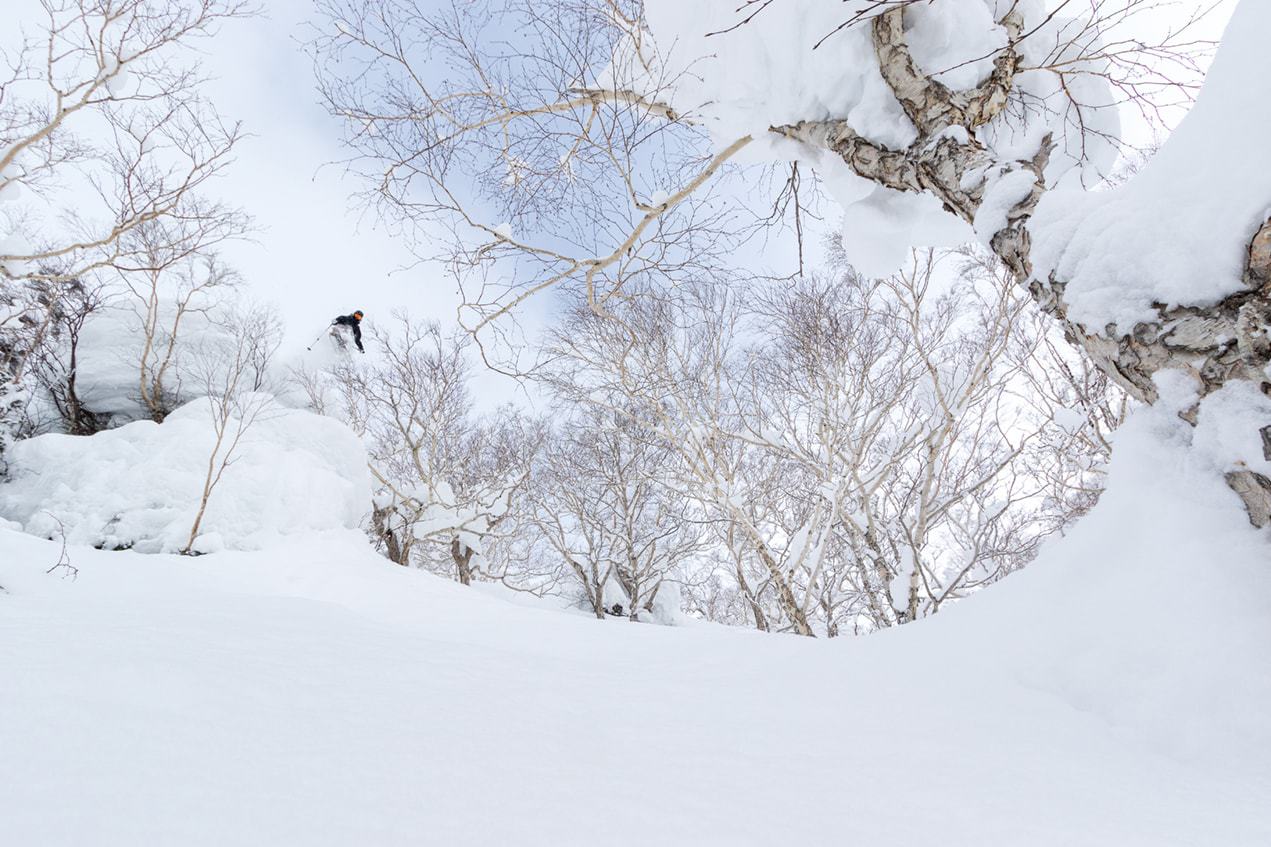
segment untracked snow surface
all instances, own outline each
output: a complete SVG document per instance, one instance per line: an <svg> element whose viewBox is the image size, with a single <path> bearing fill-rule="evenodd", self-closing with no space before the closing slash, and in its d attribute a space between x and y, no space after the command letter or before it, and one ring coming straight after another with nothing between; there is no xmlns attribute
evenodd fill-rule
<svg viewBox="0 0 1271 847"><path fill-rule="evenodd" d="M873 637L818 642L701 625L680 627L633 625L512 603L382 561L354 531L333 531L264 550L186 558L72 548L76 581L44 573L58 559L59 545L5 529L0 535L0 842L9 845L216 845L762 845L827 844L1249 847L1271 844L1271 677L1265 651L1271 642L1271 552L1182 424L1165 411L1147 410L1119 433L1111 488L1097 510L1027 570L931 620Z"/></svg>

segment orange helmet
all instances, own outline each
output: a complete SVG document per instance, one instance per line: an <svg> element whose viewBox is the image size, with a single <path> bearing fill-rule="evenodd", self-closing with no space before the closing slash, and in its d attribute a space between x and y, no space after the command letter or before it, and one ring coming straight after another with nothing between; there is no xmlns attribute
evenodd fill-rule
<svg viewBox="0 0 1271 847"><path fill-rule="evenodd" d="M353 312L353 316L360 321L363 317L363 312L360 310L356 310Z"/></svg>

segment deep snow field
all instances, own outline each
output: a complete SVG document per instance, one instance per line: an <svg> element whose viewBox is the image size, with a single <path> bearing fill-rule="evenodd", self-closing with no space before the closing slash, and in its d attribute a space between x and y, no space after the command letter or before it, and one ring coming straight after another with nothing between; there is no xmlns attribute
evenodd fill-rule
<svg viewBox="0 0 1271 847"><path fill-rule="evenodd" d="M265 549L188 558L71 548L77 580L47 573L61 546L9 529L0 533L0 843L7 845L772 845L1271 845L1270 546L1252 530L1222 480L1184 448L1189 428L1148 409L1119 433L1111 487L1098 509L1032 567L933 619L873 637L816 641L701 625L666 627L606 621L465 587L379 559L354 530L299 534Z"/></svg>

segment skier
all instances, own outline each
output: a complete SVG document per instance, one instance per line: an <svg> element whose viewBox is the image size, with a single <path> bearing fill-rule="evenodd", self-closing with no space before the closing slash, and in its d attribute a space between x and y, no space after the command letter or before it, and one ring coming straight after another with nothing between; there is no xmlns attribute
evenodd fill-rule
<svg viewBox="0 0 1271 847"><path fill-rule="evenodd" d="M354 342L360 353L365 353L362 343L361 338L360 322L364 316L362 310L355 310L352 314L336 317L332 322L332 327L341 326L350 327Z"/></svg>

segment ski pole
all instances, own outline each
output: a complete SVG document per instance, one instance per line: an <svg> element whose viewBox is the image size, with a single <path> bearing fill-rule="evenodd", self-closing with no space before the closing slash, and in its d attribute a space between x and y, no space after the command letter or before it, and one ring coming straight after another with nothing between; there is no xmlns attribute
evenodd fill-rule
<svg viewBox="0 0 1271 847"><path fill-rule="evenodd" d="M328 327L321 331L320 332L306 349L307 351L311 351L313 346L318 342L327 331Z"/></svg>

